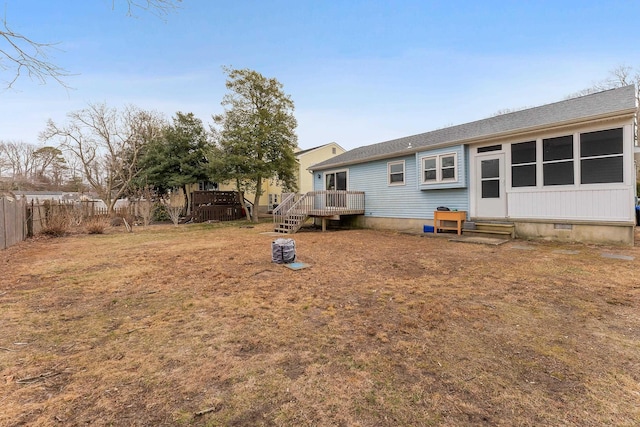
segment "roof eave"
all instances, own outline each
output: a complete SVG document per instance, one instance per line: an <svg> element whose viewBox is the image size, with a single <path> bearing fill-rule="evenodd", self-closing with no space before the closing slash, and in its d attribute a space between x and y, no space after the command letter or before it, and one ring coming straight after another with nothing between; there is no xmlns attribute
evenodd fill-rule
<svg viewBox="0 0 640 427"><path fill-rule="evenodd" d="M550 125L541 125L513 130L482 136L433 144L428 146L422 146L409 149L361 159L331 164L317 168L310 167L308 170L315 171L332 169L379 160L394 158L423 151L457 145L468 145L481 142L488 142L509 137L515 137L543 130L556 130L588 122L594 122L606 120L630 118L636 114L637 108L629 108L629 109L603 114L575 119L554 123Z"/></svg>

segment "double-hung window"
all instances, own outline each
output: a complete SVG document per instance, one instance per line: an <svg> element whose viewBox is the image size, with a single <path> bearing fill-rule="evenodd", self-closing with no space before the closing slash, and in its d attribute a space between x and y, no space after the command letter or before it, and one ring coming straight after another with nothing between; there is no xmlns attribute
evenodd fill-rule
<svg viewBox="0 0 640 427"><path fill-rule="evenodd" d="M422 183L427 184L445 182L453 182L457 181L457 157L456 153L448 153L439 155L422 158Z"/></svg>
<svg viewBox="0 0 640 427"><path fill-rule="evenodd" d="M623 132L622 128L613 129L594 132L584 133L580 134L580 172L582 184L605 183L623 182Z"/></svg>
<svg viewBox="0 0 640 427"><path fill-rule="evenodd" d="M397 161L395 162L388 162L388 185L403 185L405 182L405 161Z"/></svg>
<svg viewBox="0 0 640 427"><path fill-rule="evenodd" d="M573 135L568 135L559 137L542 139L543 151L543 185L547 186L558 185L574 185L574 162Z"/></svg>

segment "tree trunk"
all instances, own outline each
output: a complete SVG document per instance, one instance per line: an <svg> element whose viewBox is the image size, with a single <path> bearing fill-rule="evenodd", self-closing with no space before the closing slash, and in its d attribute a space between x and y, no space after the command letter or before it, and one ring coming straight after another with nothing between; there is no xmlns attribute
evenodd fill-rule
<svg viewBox="0 0 640 427"><path fill-rule="evenodd" d="M259 202L262 191L262 178L258 177L256 184L256 189L254 199L254 204L252 212L252 221L257 224L258 220Z"/></svg>
<svg viewBox="0 0 640 427"><path fill-rule="evenodd" d="M243 210L245 212L246 220L251 222L252 221L251 214L248 209L244 198L244 193L239 190L240 185L237 181L236 183L236 187L238 194L239 203L240 203Z"/></svg>
<svg viewBox="0 0 640 427"><path fill-rule="evenodd" d="M191 214L190 207L190 198L187 193L187 185L185 184L183 184L182 189L185 201L184 209L185 209L184 213L185 215L189 215Z"/></svg>

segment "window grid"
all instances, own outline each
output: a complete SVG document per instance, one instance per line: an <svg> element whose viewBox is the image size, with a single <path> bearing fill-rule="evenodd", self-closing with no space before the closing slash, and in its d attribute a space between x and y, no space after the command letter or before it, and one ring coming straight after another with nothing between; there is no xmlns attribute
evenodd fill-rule
<svg viewBox="0 0 640 427"><path fill-rule="evenodd" d="M542 140L543 152L543 186L568 185L574 185L574 160L575 156L573 144L573 135L567 135L553 138L547 138Z"/></svg>
<svg viewBox="0 0 640 427"><path fill-rule="evenodd" d="M388 162L388 185L404 185L405 183L404 175L405 175L405 161L401 161L397 162Z"/></svg>
<svg viewBox="0 0 640 427"><path fill-rule="evenodd" d="M581 164L580 180L581 184L611 183L624 181L623 170L623 132L621 128L607 130L580 134L580 166Z"/></svg>
<svg viewBox="0 0 640 427"><path fill-rule="evenodd" d="M447 153L434 156L431 156L422 158L422 184L431 184L451 182L457 182L457 153Z"/></svg>
<svg viewBox="0 0 640 427"><path fill-rule="evenodd" d="M535 161L531 157L532 147L528 154L523 151L527 148L525 144L533 144L533 141L511 144L511 188L528 187L551 187L561 185L585 185L603 183L617 183L624 182L624 146L623 127L603 130L571 134L552 138L538 139L535 145L535 152L539 153ZM518 145L521 151L516 152ZM542 183L537 182L542 178Z"/></svg>

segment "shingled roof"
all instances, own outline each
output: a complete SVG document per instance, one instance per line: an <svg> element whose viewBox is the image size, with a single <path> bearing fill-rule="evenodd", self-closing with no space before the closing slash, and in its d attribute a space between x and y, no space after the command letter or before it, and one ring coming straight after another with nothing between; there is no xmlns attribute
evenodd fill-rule
<svg viewBox="0 0 640 427"><path fill-rule="evenodd" d="M550 127L607 116L632 113L636 110L635 87L631 85L587 95L537 107L522 110L468 123L361 147L351 150L313 166L313 170L321 170L333 167L367 162L371 160L395 157L427 149L474 142L482 138L494 137L533 130L544 127Z"/></svg>

